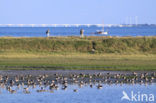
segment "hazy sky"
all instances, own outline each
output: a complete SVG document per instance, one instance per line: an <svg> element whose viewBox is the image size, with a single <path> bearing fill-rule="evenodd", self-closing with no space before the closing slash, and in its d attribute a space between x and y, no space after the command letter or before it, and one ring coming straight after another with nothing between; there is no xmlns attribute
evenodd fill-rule
<svg viewBox="0 0 156 103"><path fill-rule="evenodd" d="M0 0L0 24L102 24L103 22L106 24L114 24L129 23L131 20L131 23L135 23L135 18L137 15L138 19L138 23L149 23L156 24L156 0Z"/></svg>

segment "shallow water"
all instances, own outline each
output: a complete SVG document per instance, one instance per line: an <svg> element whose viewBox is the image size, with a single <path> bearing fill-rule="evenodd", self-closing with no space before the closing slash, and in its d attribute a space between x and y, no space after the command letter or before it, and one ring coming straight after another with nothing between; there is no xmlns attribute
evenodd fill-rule
<svg viewBox="0 0 156 103"><path fill-rule="evenodd" d="M75 70L70 70L62 71L64 70L48 71L37 71L33 70L23 71L13 71L0 71L0 103L134 103L156 103L156 76L155 72L143 72L145 71L131 72L105 71L81 70L73 71ZM126 92L128 99L121 99ZM151 100L151 95L153 96Z"/></svg>
<svg viewBox="0 0 156 103"><path fill-rule="evenodd" d="M141 84L143 85L137 84L133 84L135 85L129 84L122 84L124 85L118 84L110 84L112 85L106 84L102 84L103 86L103 88L99 89L97 87L98 84L94 84L92 88L91 88L89 84L87 84L80 88L78 85L74 84L70 84L66 90L62 90L62 86L60 84L58 90L53 90L53 93L50 92L49 87L40 86L36 86L36 88L30 87L29 88L30 94L27 94L23 93L24 89L22 89L28 86L22 87L21 86L18 90L15 86L11 88L18 91L17 92L12 94L7 91L6 89L1 86L0 91L1 92L0 97L0 103L134 103L138 103L135 101L130 100L121 100L123 93L122 93L124 90L131 99L131 92L134 92L137 96L143 94L147 94L147 95L149 99L149 94L154 94L152 95L156 96L156 85L155 83L152 84ZM146 101L144 97L143 100L144 101L137 102L140 103L140 102L145 103L155 103L156 101L154 100L155 102ZM37 90L41 90L41 87L45 87L43 88L47 91L45 92L37 92ZM77 92L72 91L77 88ZM140 99L136 98L137 100L138 101ZM156 99L156 97L154 98L154 99Z"/></svg>

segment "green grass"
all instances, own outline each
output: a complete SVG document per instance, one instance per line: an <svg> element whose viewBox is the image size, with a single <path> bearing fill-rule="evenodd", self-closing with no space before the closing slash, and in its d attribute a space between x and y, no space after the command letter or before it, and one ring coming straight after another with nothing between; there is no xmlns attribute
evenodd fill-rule
<svg viewBox="0 0 156 103"><path fill-rule="evenodd" d="M13 70L44 69L44 70L48 69L52 70L57 69L74 69L81 70L79 69L106 70L132 70L130 71L137 70L156 70L156 37L111 37L113 38L107 37L87 37L83 38L75 37L62 37L40 38L22 38L4 37L0 37L0 70L10 70L15 69ZM92 52L92 50L93 49L96 51Z"/></svg>
<svg viewBox="0 0 156 103"><path fill-rule="evenodd" d="M25 38L1 37L0 40L0 52L11 51L15 52L19 51L24 52L72 52L91 53L93 48L94 50L95 48L95 53L120 53L125 54L129 53L134 54L139 53L145 53L156 54L156 37L111 37L113 38L107 37L87 37L83 38L75 37L61 37L41 38Z"/></svg>
<svg viewBox="0 0 156 103"><path fill-rule="evenodd" d="M36 69L36 70L40 69L49 70L62 69L79 70L83 69L88 70L131 70L156 70L156 55L130 55L110 54L94 54L78 53L74 53L70 54L66 53L62 54L58 53L50 54L52 53L34 53L36 54L28 53L3 53L3 55L0 55L0 69L5 70L12 70L10 69L21 70Z"/></svg>

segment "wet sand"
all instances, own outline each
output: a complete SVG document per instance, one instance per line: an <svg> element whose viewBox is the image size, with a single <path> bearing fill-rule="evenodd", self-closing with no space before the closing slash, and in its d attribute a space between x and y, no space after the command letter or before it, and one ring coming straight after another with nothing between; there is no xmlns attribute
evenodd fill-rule
<svg viewBox="0 0 156 103"><path fill-rule="evenodd" d="M5 83L9 83L9 81L15 81L15 79L18 79L18 82L15 82L15 84L22 83L20 82L25 82L27 85L28 83L24 81L33 80L33 82L37 82L36 84L38 84L38 81L37 78L41 78L42 79L41 82L46 82L50 84L50 83L52 80L56 82L54 83L61 83L65 81L65 82L70 83L78 82L78 83L82 81L86 83L94 82L111 83L152 83L156 82L156 71L134 71L136 72L128 71L112 71L94 70L8 70L4 71L0 71L0 75L2 79L1 78L1 83L3 83L7 77L7 82ZM20 80L20 78L23 78L23 80ZM65 80L63 79L66 78Z"/></svg>
<svg viewBox="0 0 156 103"><path fill-rule="evenodd" d="M93 75L94 74L98 74L100 73L102 75L107 75L108 73L113 75L117 74L132 75L134 72L132 71L112 71L96 70L0 70L0 75L7 75L11 76L22 75L30 75L35 76L42 75L46 74L51 76L57 73L58 74L60 74L64 76L67 76L71 74L77 74L77 75L82 73L83 74L89 74ZM147 74L156 73L156 71L135 71L135 73L139 74L144 73L149 73Z"/></svg>

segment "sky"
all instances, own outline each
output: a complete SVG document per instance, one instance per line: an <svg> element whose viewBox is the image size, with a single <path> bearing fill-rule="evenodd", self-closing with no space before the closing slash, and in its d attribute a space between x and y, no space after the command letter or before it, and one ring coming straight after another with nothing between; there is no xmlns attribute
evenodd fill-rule
<svg viewBox="0 0 156 103"><path fill-rule="evenodd" d="M142 24L146 23L151 24L156 24L156 0L0 0L0 24L118 24L137 23Z"/></svg>

